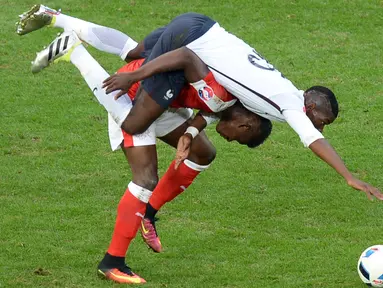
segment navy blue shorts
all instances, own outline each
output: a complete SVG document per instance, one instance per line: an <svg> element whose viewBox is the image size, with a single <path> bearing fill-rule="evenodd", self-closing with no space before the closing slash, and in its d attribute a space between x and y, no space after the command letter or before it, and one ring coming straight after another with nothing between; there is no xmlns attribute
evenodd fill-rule
<svg viewBox="0 0 383 288"><path fill-rule="evenodd" d="M144 43L145 51L142 56L146 59L146 63L168 52L185 46L197 39L206 33L216 22L207 16L195 13L187 13L176 17L168 25L155 30L144 39ZM166 109L179 94L186 83L184 72L180 70L163 73L159 73L149 78L145 79L142 83L143 88L160 106Z"/></svg>

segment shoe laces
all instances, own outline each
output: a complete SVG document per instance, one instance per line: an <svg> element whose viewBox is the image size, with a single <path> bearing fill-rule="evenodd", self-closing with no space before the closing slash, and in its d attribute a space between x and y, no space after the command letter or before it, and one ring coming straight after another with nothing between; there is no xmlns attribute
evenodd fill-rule
<svg viewBox="0 0 383 288"><path fill-rule="evenodd" d="M158 237L158 234L157 234L155 222L158 221L158 218L153 218L155 219L145 219L146 221L145 220L145 225L151 225L152 227L153 228L149 227L149 231L148 235L150 238L154 237Z"/></svg>

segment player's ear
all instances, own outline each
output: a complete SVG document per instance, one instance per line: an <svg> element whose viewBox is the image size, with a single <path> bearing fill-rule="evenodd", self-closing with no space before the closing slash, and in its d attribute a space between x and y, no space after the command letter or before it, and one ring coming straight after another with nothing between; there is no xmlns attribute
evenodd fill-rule
<svg viewBox="0 0 383 288"><path fill-rule="evenodd" d="M251 129L251 125L247 123L245 124L240 124L239 127L240 129L245 130L247 131Z"/></svg>
<svg viewBox="0 0 383 288"><path fill-rule="evenodd" d="M306 112L307 112L311 111L315 109L316 105L315 103L311 103L307 105L306 108Z"/></svg>
<svg viewBox="0 0 383 288"><path fill-rule="evenodd" d="M251 129L252 121L251 117L247 117L249 116L245 114L240 114L242 115L237 116L237 127L242 130L247 130Z"/></svg>

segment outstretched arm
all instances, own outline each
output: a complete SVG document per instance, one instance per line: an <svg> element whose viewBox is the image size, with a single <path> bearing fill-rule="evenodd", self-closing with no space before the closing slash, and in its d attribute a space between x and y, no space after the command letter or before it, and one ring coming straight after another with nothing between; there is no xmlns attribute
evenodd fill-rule
<svg viewBox="0 0 383 288"><path fill-rule="evenodd" d="M315 128L307 116L303 112L294 110L284 110L283 114L290 125L300 137L305 146L308 146L316 155L333 168L346 180L347 184L355 189L365 192L370 199L372 195L381 200L383 200L383 194L376 188L367 183L361 181L354 176L352 174L347 168L333 147L326 141L321 133L317 130Z"/></svg>
<svg viewBox="0 0 383 288"><path fill-rule="evenodd" d="M192 51L185 47L183 47L164 54L156 58L142 66L138 69L132 72L124 73L119 73L111 76L104 81L103 87L107 87L106 92L108 94L114 91L120 90L122 91L115 96L117 98L126 93L131 86L135 83L159 73L169 72L170 71L183 70L187 81L191 83L197 82L204 78L209 72L207 67Z"/></svg>
<svg viewBox="0 0 383 288"><path fill-rule="evenodd" d="M133 72L139 81L145 79L158 73L162 73L166 72L179 70L183 70L187 79L190 83L199 81L205 77L209 71L206 65L192 51L185 47L181 47L181 48L168 52L162 55L140 67L140 68Z"/></svg>
<svg viewBox="0 0 383 288"><path fill-rule="evenodd" d="M331 145L324 139L318 139L312 143L309 147L315 154L332 167L346 180L348 185L357 190L364 191L371 200L371 196L375 196L378 200L383 200L383 194L376 188L367 183L361 181L352 175L351 173L344 164L342 160Z"/></svg>

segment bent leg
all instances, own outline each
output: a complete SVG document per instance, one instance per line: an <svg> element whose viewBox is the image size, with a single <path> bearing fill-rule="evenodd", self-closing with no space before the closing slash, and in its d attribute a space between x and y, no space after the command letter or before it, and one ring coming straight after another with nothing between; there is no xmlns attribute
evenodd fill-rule
<svg viewBox="0 0 383 288"><path fill-rule="evenodd" d="M166 203L171 201L188 188L199 174L201 172L208 168L209 166L215 158L216 154L215 148L209 140L204 132L202 132L193 140L190 154L187 160L182 163L176 171L174 167L174 161L171 163L167 171L160 180L149 201L151 207L146 214L147 218L153 218L158 210ZM176 147L179 139L185 132L189 124L184 123L166 136L160 138L161 140L174 147Z"/></svg>
<svg viewBox="0 0 383 288"><path fill-rule="evenodd" d="M188 188L199 174L199 173L208 168L210 163L214 160L216 152L214 147L207 138L204 132L202 132L194 139L189 158L182 163L176 171L174 167L174 161L171 163L167 171L160 180L153 193L146 208L146 212L142 224L141 234L144 240L151 249L156 252L161 252L162 248L154 222L155 222L155 216L159 209L166 203L171 201ZM176 147L178 140L184 133L189 125L185 121L184 123L160 139L172 146ZM147 237L148 232L156 235L156 238L151 238Z"/></svg>
<svg viewBox="0 0 383 288"><path fill-rule="evenodd" d="M126 95L115 100L114 97L118 92L113 92L107 96L106 89L102 88L103 82L110 75L105 70L89 53L81 44L72 51L70 58L71 62L77 67L93 94L95 95L99 102L107 111L112 117L115 122L120 126L129 112L132 106L130 98Z"/></svg>
<svg viewBox="0 0 383 288"><path fill-rule="evenodd" d="M115 29L103 26L61 13L60 14L54 16L53 25L51 26L62 28L65 30L73 30L79 37L83 41L99 50L109 53L117 55L124 61L130 51L137 47L138 43L124 33Z"/></svg>

